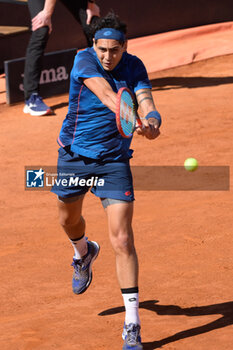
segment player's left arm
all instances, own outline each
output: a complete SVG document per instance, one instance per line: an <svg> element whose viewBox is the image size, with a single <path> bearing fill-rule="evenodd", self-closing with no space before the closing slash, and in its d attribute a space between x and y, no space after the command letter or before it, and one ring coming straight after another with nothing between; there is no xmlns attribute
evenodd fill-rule
<svg viewBox="0 0 233 350"><path fill-rule="evenodd" d="M161 122L161 118L159 113L156 109L153 99L151 91L151 89L147 88L148 89L144 88L145 89L141 89L137 90L136 95L137 102L140 108L140 110L142 114L142 118L141 118L143 126L143 128L139 128L137 129L137 133L143 136L145 136L149 139L153 139L157 138L160 134L160 130L159 129Z"/></svg>

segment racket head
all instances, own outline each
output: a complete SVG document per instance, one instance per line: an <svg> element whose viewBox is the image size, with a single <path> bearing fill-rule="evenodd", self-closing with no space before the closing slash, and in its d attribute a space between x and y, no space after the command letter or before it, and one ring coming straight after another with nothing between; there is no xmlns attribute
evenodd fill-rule
<svg viewBox="0 0 233 350"><path fill-rule="evenodd" d="M125 87L121 87L123 88L120 88L117 94L116 118L116 122L118 129L120 133L123 137L128 138L132 137L135 128L137 116L134 101L134 97L130 90Z"/></svg>

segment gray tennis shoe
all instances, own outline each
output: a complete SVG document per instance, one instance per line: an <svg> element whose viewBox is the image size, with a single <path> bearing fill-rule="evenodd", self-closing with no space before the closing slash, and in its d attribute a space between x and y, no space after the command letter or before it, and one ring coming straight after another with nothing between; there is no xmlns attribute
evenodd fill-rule
<svg viewBox="0 0 233 350"><path fill-rule="evenodd" d="M91 283L92 279L92 265L94 261L97 257L99 253L100 248L97 242L91 241L87 241L88 249L88 251L86 255L81 259L77 260L78 259L73 259L73 263L71 264L74 268L73 276L72 281L72 288L74 293L76 294L80 294L84 293Z"/></svg>

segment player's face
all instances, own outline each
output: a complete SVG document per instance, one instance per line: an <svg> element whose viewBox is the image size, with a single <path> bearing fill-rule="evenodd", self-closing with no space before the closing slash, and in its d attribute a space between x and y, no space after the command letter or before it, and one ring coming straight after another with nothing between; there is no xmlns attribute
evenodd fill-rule
<svg viewBox="0 0 233 350"><path fill-rule="evenodd" d="M104 70L109 71L113 70L117 65L120 61L124 52L125 50L126 52L126 45L127 47L126 41L123 45L118 42L118 41L111 39L98 39L97 43L94 42L94 50L95 50L99 60L104 69Z"/></svg>

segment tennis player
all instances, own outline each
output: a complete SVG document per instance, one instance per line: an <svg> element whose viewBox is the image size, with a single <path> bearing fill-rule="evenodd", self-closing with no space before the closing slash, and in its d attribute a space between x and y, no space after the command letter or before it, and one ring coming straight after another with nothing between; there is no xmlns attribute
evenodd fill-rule
<svg viewBox="0 0 233 350"><path fill-rule="evenodd" d="M161 122L160 114L156 110L151 93L151 87L146 70L140 59L127 53L126 26L112 11L105 17L99 19L93 28L94 36L94 46L78 53L75 58L70 80L70 91L68 112L62 126L58 140L60 146L58 161L58 180L69 180L70 173L83 180L87 185L66 181L67 186L55 186L52 191L57 194L60 222L69 238L74 249L73 266L74 270L72 282L73 292L77 294L83 293L91 283L92 277L92 264L97 257L100 249L97 242L88 240L85 236L85 221L82 215L82 206L85 194L90 188L87 180L94 177L103 181L96 181L91 189L92 193L99 197L106 212L108 221L110 240L116 256L116 271L124 302L126 312L123 332L124 350L132 349L137 350L142 349L140 330L138 286L138 261L135 249L132 226L134 193L129 162L133 152L130 148L131 139L124 138L119 134L116 124L115 116L117 97L117 91L122 87L128 87L136 97L137 102L144 117L142 121L144 127L136 131L150 140L157 138L160 133L159 129Z"/></svg>

